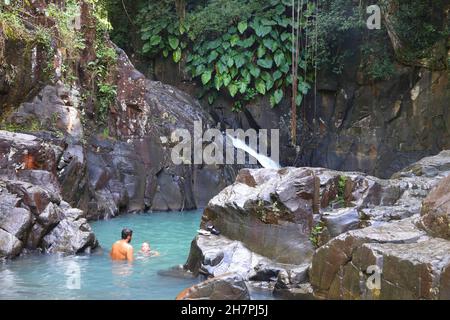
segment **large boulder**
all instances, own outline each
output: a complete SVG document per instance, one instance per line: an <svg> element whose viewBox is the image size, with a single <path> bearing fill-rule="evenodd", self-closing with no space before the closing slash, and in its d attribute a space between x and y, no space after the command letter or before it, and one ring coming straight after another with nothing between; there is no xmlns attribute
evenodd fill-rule
<svg viewBox="0 0 450 320"><path fill-rule="evenodd" d="M319 180L311 169L295 169L291 168L278 170L272 169L251 170L245 169L240 172L235 184L226 188L209 202L202 218L202 227L206 228L207 224L212 224L221 231L223 235L233 240L242 241L250 250L281 263L298 264L308 261L312 257L313 249L309 237L313 222L314 204L318 194Z"/></svg>
<svg viewBox="0 0 450 320"><path fill-rule="evenodd" d="M97 247L97 240L86 220L86 214L81 210L73 208L66 201L62 200L62 190L57 174L59 165L58 160L64 154L64 146L54 140L27 134L19 134L0 131L0 221L1 239L0 258L13 258L25 250L41 250L45 252L72 253L77 253Z"/></svg>
<svg viewBox="0 0 450 320"><path fill-rule="evenodd" d="M176 300L250 300L249 292L245 282L240 275L232 273L227 273L227 274L207 280L184 290L176 298Z"/></svg>
<svg viewBox="0 0 450 320"><path fill-rule="evenodd" d="M421 214L421 224L426 231L433 236L450 240L450 175L446 178L444 178L436 188L432 190L423 203Z"/></svg>
<svg viewBox="0 0 450 320"><path fill-rule="evenodd" d="M281 264L269 259L249 250L242 242L229 239L223 236L209 236L199 235L192 241L190 255L184 267L195 275L213 276L214 277L229 273L235 273L240 275L244 280L257 281L275 281L280 271L289 271L296 267L293 265Z"/></svg>
<svg viewBox="0 0 450 320"><path fill-rule="evenodd" d="M382 225L348 232L337 237L318 249L313 259L309 276L316 295L331 299L448 299L448 293L450 289L446 276L446 272L450 265L450 242L446 240L431 238L423 231L417 228L415 224L418 216L396 222L386 223Z"/></svg>

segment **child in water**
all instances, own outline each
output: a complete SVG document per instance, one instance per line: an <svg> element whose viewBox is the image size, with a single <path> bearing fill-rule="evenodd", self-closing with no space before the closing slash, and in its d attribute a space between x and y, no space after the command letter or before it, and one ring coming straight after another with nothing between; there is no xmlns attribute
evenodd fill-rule
<svg viewBox="0 0 450 320"><path fill-rule="evenodd" d="M158 256L161 254L157 251L153 251L150 246L149 243L145 242L144 242L141 247L140 253L146 256Z"/></svg>

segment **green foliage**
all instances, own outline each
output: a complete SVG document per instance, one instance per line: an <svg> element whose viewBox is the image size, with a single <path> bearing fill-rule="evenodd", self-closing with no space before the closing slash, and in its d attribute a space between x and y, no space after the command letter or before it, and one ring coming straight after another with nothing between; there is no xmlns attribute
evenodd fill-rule
<svg viewBox="0 0 450 320"><path fill-rule="evenodd" d="M140 38L144 41L142 52L151 57L160 55L172 58L174 62L180 62L182 55L186 57L186 67L193 77L199 80L204 89L201 97L205 96L210 104L213 103L219 92L226 93L235 101L233 110L239 110L258 95L269 95L271 106L276 106L281 102L287 88L291 85L292 21L289 15L291 5L280 0L265 1L259 0L238 1L234 0L210 0L204 5L199 5L187 13L185 19L181 19L178 15L173 1L161 0L145 4L140 10L138 20L142 26ZM304 76L299 78L298 93L300 103L310 86ZM302 21L303 29L312 17L312 10L308 10ZM301 52L299 67L306 68L306 55Z"/></svg>
<svg viewBox="0 0 450 320"><path fill-rule="evenodd" d="M324 229L324 226L322 222L319 222L312 228L310 237L309 238L309 239L311 242L316 248L319 247L320 241L320 237Z"/></svg>
<svg viewBox="0 0 450 320"><path fill-rule="evenodd" d="M151 56L162 53L162 54L166 59L170 55L177 64L181 59L182 50L186 43L179 41L185 30L182 23L178 19L176 14L175 1L165 0L157 1L145 3L141 8L136 18L139 25L142 26L140 30L141 39L144 43L142 49L142 53Z"/></svg>
<svg viewBox="0 0 450 320"><path fill-rule="evenodd" d="M107 44L106 37L105 25L97 25L97 35L95 44L96 60L89 62L88 67L92 74L96 88L95 92L96 96L96 120L103 124L106 121L109 109L116 99L117 93L117 87L110 82L110 75L116 63L117 58L117 54L115 50Z"/></svg>
<svg viewBox="0 0 450 320"><path fill-rule="evenodd" d="M102 122L106 122L108 112L111 105L114 101L117 95L116 86L112 85L108 83L98 83L97 109L98 119Z"/></svg>
<svg viewBox="0 0 450 320"><path fill-rule="evenodd" d="M240 33L242 34L246 28L246 21L250 19L255 13L259 13L264 8L268 1L264 0L211 0L206 2L206 5L198 5L189 14L186 19L186 22L189 26L188 35L191 40L197 40L201 41L207 38L214 38L226 32L232 25L237 25Z"/></svg>
<svg viewBox="0 0 450 320"><path fill-rule="evenodd" d="M339 176L337 188L337 193L335 201L339 206L345 206L345 190L348 179L348 177L344 176Z"/></svg>
<svg viewBox="0 0 450 320"><path fill-rule="evenodd" d="M80 52L85 48L84 39L82 33L74 29L74 25L75 17L80 14L80 8L79 3L75 0L66 1L64 10L61 10L57 5L50 3L45 10L48 17L52 18L56 25L57 33L54 34L61 43L61 45L67 50L67 59L74 59L78 58Z"/></svg>
<svg viewBox="0 0 450 320"><path fill-rule="evenodd" d="M450 35L447 22L447 29L445 29L445 16L443 12L447 0L435 0L431 1L417 0L402 1L400 0L394 0L396 8L393 20L394 29L405 49L401 54L408 61L419 59L432 57L432 50L436 43L447 40Z"/></svg>
<svg viewBox="0 0 450 320"><path fill-rule="evenodd" d="M4 35L7 39L29 41L31 40L31 36L23 23L22 19L21 19L17 10L11 10L9 11L0 11L0 27L2 30Z"/></svg>
<svg viewBox="0 0 450 320"><path fill-rule="evenodd" d="M362 69L369 78L373 80L387 80L394 75L395 71L395 67L392 59L392 55L389 54L389 50L383 46L378 47L371 45L363 45L362 50L363 62ZM387 50L383 50L384 47Z"/></svg>
<svg viewBox="0 0 450 320"><path fill-rule="evenodd" d="M47 128L42 126L38 119L33 118L32 120L25 124L20 124L12 123L6 120L0 123L0 130L3 130L13 132L35 132L43 130L46 130Z"/></svg>
<svg viewBox="0 0 450 320"><path fill-rule="evenodd" d="M352 41L356 35L360 35L367 30L364 17L365 8L360 1L360 6L355 6L354 0L321 0L316 23L317 27L317 31L312 27L313 38L317 38L316 48L312 48L313 44L310 44L312 50L318 51L314 58L315 62L322 69L327 69L332 71L337 74L342 73L345 60L355 52L353 48L346 50L348 43Z"/></svg>

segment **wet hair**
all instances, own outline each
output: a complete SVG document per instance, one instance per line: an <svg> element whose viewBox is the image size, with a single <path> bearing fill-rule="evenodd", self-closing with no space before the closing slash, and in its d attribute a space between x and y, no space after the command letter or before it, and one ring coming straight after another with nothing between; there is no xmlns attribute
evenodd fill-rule
<svg viewBox="0 0 450 320"><path fill-rule="evenodd" d="M121 233L121 235L122 239L126 239L128 236L132 236L133 231L131 229L125 228L124 228Z"/></svg>

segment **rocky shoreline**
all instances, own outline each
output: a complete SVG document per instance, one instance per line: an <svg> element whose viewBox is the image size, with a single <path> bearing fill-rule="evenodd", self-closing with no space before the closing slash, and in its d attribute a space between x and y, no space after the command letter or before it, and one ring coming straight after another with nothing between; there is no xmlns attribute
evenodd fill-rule
<svg viewBox="0 0 450 320"><path fill-rule="evenodd" d="M273 294L284 298L299 299L448 299L450 290L450 244L448 216L450 212L448 195L450 168L450 151L443 151L438 155L425 158L385 180L359 173L341 172L319 168L284 168L280 170L260 169L244 169L240 171L234 184L226 188L210 201L203 214L201 227L212 224L222 232L220 236L197 235L193 241L185 269L196 274L202 274L209 278L238 276L249 283L256 281L275 283ZM377 286L366 285L373 279L374 272L379 272L380 278ZM190 297L189 291L179 298L198 298L198 290L191 290L197 294Z"/></svg>
<svg viewBox="0 0 450 320"><path fill-rule="evenodd" d="M85 213L81 210L72 207L62 199L60 187L56 175L58 153L62 151L59 146L49 144L34 136L30 135L0 131L0 160L0 258L12 258L23 252L39 249L43 252L73 254L90 251L98 245L96 238L87 221Z"/></svg>

